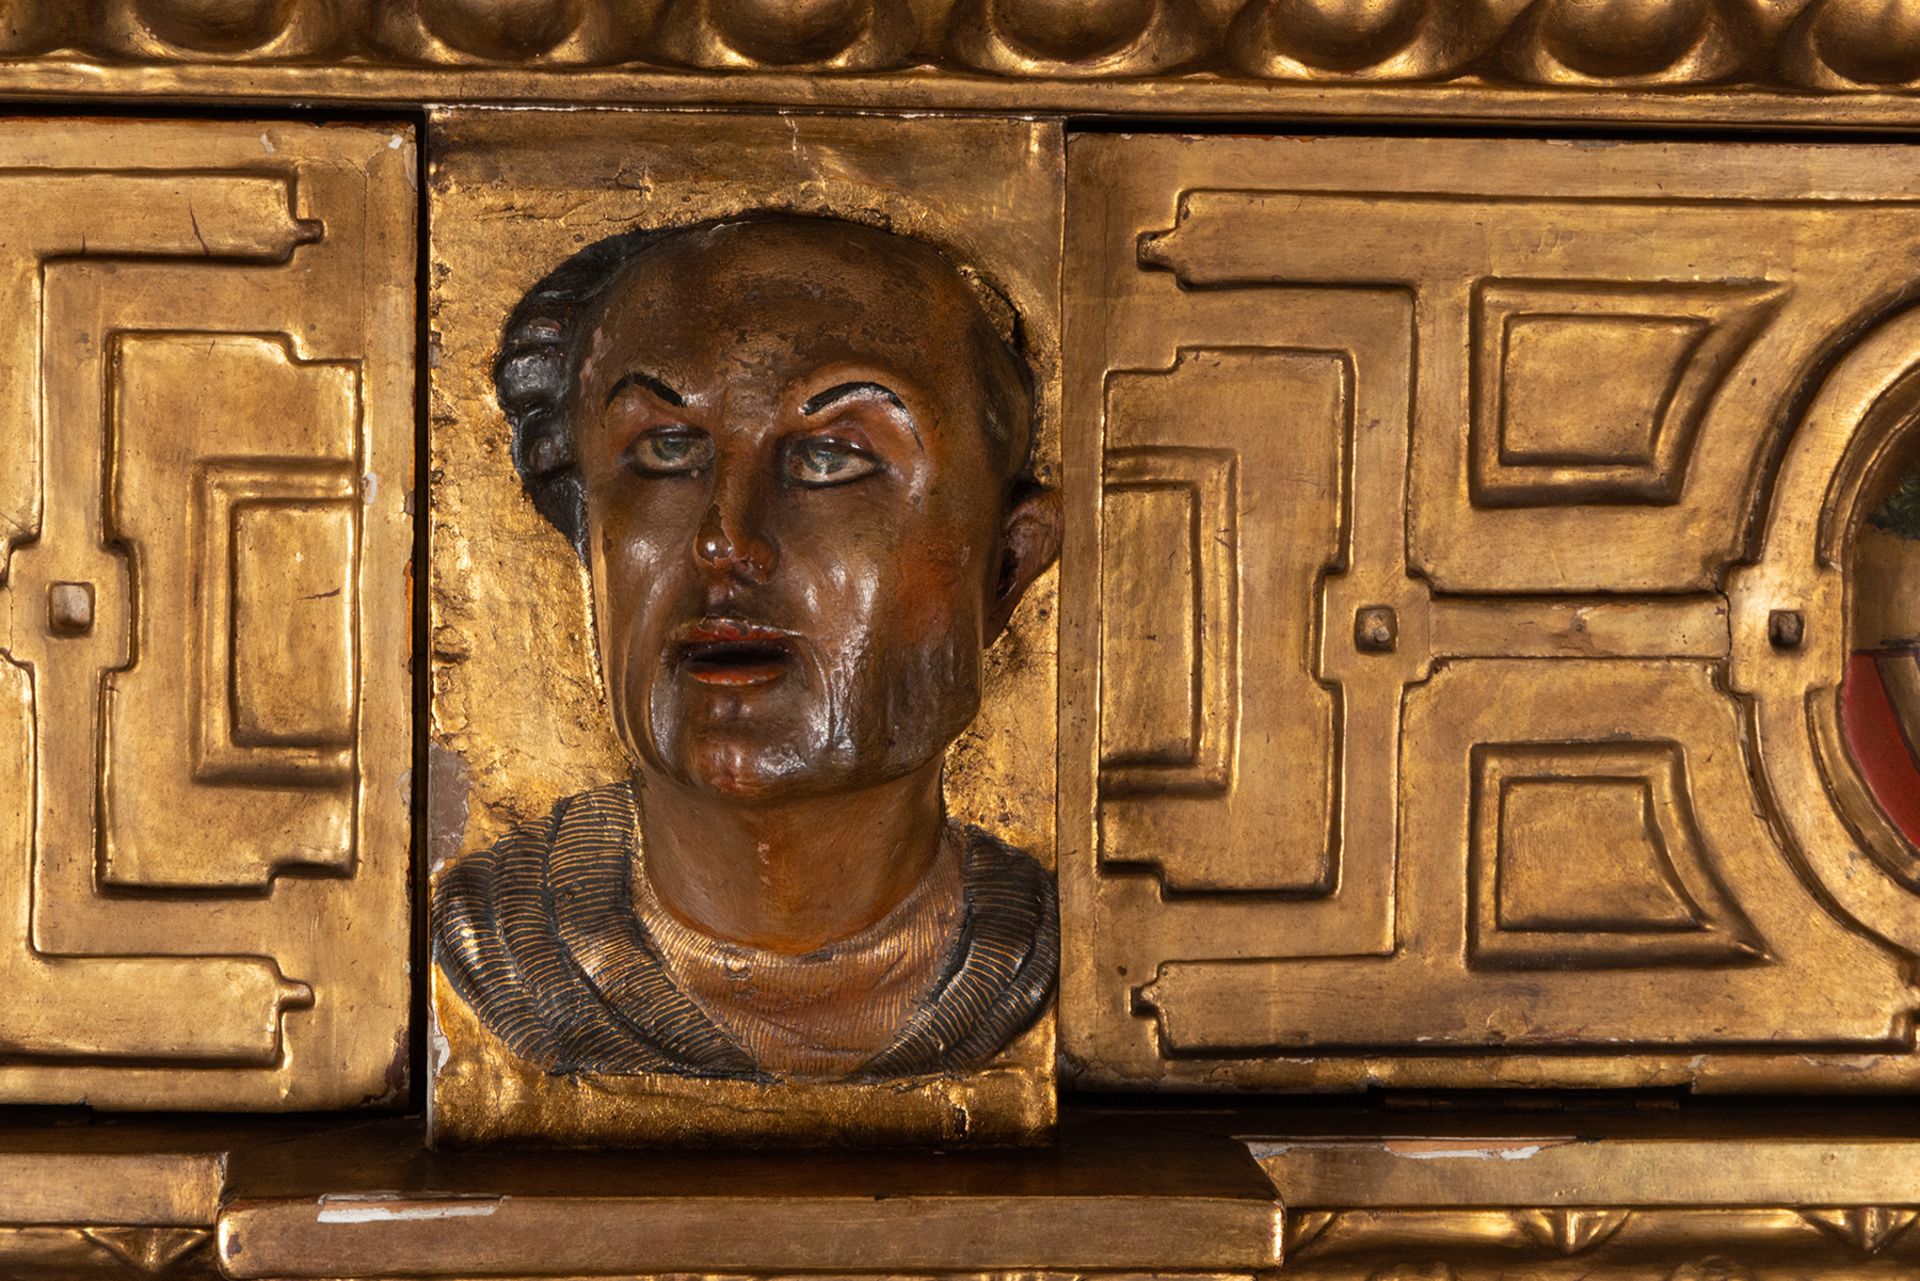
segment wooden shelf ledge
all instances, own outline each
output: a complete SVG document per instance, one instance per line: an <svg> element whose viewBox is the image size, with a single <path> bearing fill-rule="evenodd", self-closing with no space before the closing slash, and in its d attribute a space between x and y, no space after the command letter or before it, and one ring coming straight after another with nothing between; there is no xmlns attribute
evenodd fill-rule
<svg viewBox="0 0 1920 1281"><path fill-rule="evenodd" d="M0 1119L0 1273L81 1278L575 1278L636 1275L1022 1277L1035 1281L1123 1274L1248 1279L1264 1274L1332 1281L1444 1266L1457 1281L1500 1276L1666 1278L1709 1263L1741 1281L1793 1278L1920 1274L1920 1108L1892 1098L1875 1102L1642 1100L1616 1108L1405 1108L1364 1100L1227 1107L1192 1100L1151 1107L1068 1107L1056 1148L965 1152L426 1151L422 1119L154 1120L17 1115Z"/></svg>
<svg viewBox="0 0 1920 1281"><path fill-rule="evenodd" d="M1283 1218L1271 1184L1240 1143L1219 1134L1097 1124L1069 1125L1055 1148L943 1153L423 1152L416 1124L281 1145L235 1158L230 1196L219 1218L215 1249L222 1270L235 1278L574 1276L619 1274L780 1272L877 1273L998 1270L1257 1273L1279 1266Z"/></svg>

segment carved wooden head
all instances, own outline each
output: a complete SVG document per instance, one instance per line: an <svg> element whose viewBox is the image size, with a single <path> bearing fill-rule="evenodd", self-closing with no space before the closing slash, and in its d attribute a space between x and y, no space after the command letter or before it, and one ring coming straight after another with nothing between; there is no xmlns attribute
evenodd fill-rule
<svg viewBox="0 0 1920 1281"><path fill-rule="evenodd" d="M850 222L779 214L618 236L582 250L534 289L510 319L495 375L501 401L515 424L515 458L533 500L591 565L600 647L615 726L631 755L683 784L763 799L856 788L898 777L936 758L977 713L983 653L1059 546L1058 505L1030 476L1031 376L1017 348L1016 325L997 321L978 284L929 243Z"/></svg>

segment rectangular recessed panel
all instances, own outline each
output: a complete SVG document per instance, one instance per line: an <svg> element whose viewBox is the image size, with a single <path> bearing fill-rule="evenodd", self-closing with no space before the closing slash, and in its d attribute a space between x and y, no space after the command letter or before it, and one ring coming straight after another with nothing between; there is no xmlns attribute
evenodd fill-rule
<svg viewBox="0 0 1920 1281"><path fill-rule="evenodd" d="M1168 370L1127 370L1109 376L1103 473L1100 829L1103 861L1151 864L1177 889L1317 892L1332 874L1335 709L1329 692L1296 666L1307 650L1316 572L1338 559L1342 457L1348 432L1349 368L1329 351L1187 349ZM1120 758L1116 744L1128 744L1139 754Z"/></svg>
<svg viewBox="0 0 1920 1281"><path fill-rule="evenodd" d="M1605 933L1697 928L1697 916L1670 880L1647 781L1634 778L1506 777L1498 787L1494 928L1524 932Z"/></svg>
<svg viewBox="0 0 1920 1281"><path fill-rule="evenodd" d="M243 745L347 746L351 744L355 679L353 562L354 510L350 501L326 503L245 503L233 511L232 721L234 742Z"/></svg>
<svg viewBox="0 0 1920 1281"><path fill-rule="evenodd" d="M1194 494L1187 487L1110 486L1105 505L1103 580L1108 586L1102 597L1102 660L1101 753L1103 766L1134 764L1174 765L1191 763L1195 754L1195 551L1192 536ZM1136 588L1141 581L1153 581L1158 589L1146 593Z"/></svg>
<svg viewBox="0 0 1920 1281"><path fill-rule="evenodd" d="M246 804L258 815L273 806L276 820L252 843L236 842L222 866L235 879L259 875L279 862L338 863L351 856L350 805L355 727L357 648L353 609L357 604L359 486L352 466L313 458L204 464L194 482L199 572L190 590L197 599L198 696L189 726L195 748L194 772L202 814L226 804ZM128 831L117 811L139 798L135 788L117 791L109 825L119 849L156 844L152 829ZM150 697L145 706L169 713L174 705Z"/></svg>

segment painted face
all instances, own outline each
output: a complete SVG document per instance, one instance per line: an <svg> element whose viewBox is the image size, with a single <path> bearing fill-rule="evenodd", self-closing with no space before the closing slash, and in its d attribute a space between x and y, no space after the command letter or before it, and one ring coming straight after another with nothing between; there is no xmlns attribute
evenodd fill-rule
<svg viewBox="0 0 1920 1281"><path fill-rule="evenodd" d="M842 223L737 223L672 239L640 256L613 286L581 371L574 426L587 496L589 550L601 646L616 729L635 757L684 785L762 800L852 789L893 779L935 760L978 712L983 651L1011 608L1002 567L1007 485L989 433L984 321L964 283L934 251L915 242Z"/></svg>

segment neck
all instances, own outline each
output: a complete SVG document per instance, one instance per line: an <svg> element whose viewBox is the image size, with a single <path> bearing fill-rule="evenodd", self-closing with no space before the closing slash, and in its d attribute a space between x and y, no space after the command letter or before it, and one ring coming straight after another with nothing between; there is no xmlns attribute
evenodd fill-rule
<svg viewBox="0 0 1920 1281"><path fill-rule="evenodd" d="M634 774L644 833L646 874L660 903L689 926L715 939L792 954L816 950L869 928L900 904L928 873L940 849L945 826L938 760L918 772L865 790L770 804L750 804L688 788L642 765Z"/></svg>

